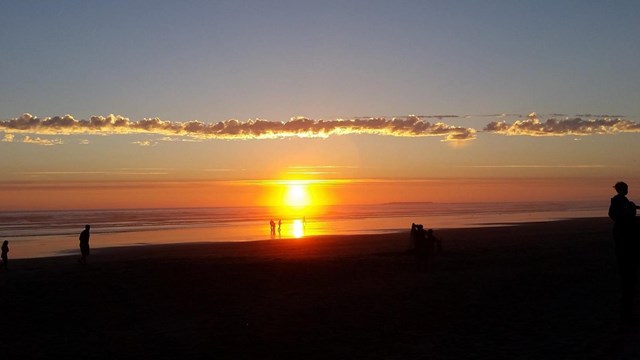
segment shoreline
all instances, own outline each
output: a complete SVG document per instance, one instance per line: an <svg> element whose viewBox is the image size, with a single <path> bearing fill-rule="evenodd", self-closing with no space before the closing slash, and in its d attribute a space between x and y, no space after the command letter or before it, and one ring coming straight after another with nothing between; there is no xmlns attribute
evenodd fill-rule
<svg viewBox="0 0 640 360"><path fill-rule="evenodd" d="M391 229L375 231L377 230L348 233L306 235L300 238L296 238L292 236L278 237L272 237L264 236L263 240L250 237L245 241L239 237L232 240L206 240L206 236L197 231L210 228L195 228L193 229L168 229L170 230L187 231L194 230L198 238L203 240L182 241L170 240L166 241L161 239L158 243L148 242L137 242L130 240L130 235L141 235L155 232L162 233L168 230L149 230L129 232L103 233L98 232L92 235L92 253L110 252L110 249L120 249L124 251L128 248L162 246L174 246L201 244L210 244L257 243L275 241L300 241L304 239L343 238L356 237L377 237L393 234L397 235L408 233L409 230ZM537 224L578 221L608 221L606 217L580 217L560 219L527 221L521 222L498 222L478 224L460 227L433 228L439 233L446 232L472 231L478 229L489 229L509 227L518 227ZM79 253L77 244L76 234L67 236L70 245L61 250L47 250L41 255L34 255L14 258L13 261L32 259L43 259L54 257L74 256ZM127 239L113 246L107 244L112 234ZM25 246L18 241L12 245ZM57 241L48 238L47 242ZM52 245L56 245L60 242L53 242ZM95 245L97 239L99 245ZM18 251L13 251L14 255Z"/></svg>
<svg viewBox="0 0 640 360"><path fill-rule="evenodd" d="M597 218L521 224L507 227L438 230L435 234L443 240L444 252L434 257L426 274L416 270L414 259L407 251L409 233L373 235L320 236L297 239L231 243L199 243L98 249L89 257L87 266L78 265L73 256L14 260L8 272L0 272L0 301L6 310L2 323L8 330L0 341L8 358L78 357L83 356L98 359L123 358L307 358L316 359L337 358L402 359L429 358L520 359L543 358L631 358L640 354L640 329L620 332L618 312L618 283L609 218Z"/></svg>
<svg viewBox="0 0 640 360"><path fill-rule="evenodd" d="M14 245L13 258L46 257L76 250L78 233L89 223L92 227L91 247L98 248L144 243L216 242L261 240L270 239L268 219L286 215L272 212L267 208L208 208L117 210L106 213L94 210L80 211L44 211L31 217L9 212L0 213L0 239L7 240ZM490 227L496 225L506 226L523 222L558 220L565 218L601 217L604 204L591 201L575 202L458 203L377 205L333 205L315 216L307 214L305 226L300 230L300 219L292 214L283 217L282 238L327 234L375 234L406 230L413 221L435 229Z"/></svg>

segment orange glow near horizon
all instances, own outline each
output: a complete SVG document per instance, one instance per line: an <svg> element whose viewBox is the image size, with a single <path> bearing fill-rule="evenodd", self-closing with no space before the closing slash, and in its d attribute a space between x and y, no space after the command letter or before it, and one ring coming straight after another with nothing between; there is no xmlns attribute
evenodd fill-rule
<svg viewBox="0 0 640 360"><path fill-rule="evenodd" d="M333 204L333 198L331 194L335 187L333 181L304 179L292 179L288 180L267 180L259 183L264 188L263 192L264 196L260 203L273 208L275 213L286 218L300 218L306 216L312 216L322 212L323 207Z"/></svg>
<svg viewBox="0 0 640 360"><path fill-rule="evenodd" d="M435 179L397 180L358 179L320 180L247 180L225 181L105 182L60 182L4 183L0 188L0 211L80 209L167 208L258 206L273 208L273 218L297 219L314 216L323 212L330 205L425 201L446 203L457 202L565 201L571 201L604 199L605 207L617 178L587 178L541 179L499 178L495 179ZM633 192L629 197L635 200L640 186L640 178L626 179Z"/></svg>

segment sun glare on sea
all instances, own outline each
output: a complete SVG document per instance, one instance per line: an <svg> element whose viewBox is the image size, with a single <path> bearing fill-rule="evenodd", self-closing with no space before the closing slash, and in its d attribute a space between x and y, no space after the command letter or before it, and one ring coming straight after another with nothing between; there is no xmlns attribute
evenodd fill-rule
<svg viewBox="0 0 640 360"><path fill-rule="evenodd" d="M302 220L297 219L293 221L293 237L296 238L300 238L304 236L304 225Z"/></svg>

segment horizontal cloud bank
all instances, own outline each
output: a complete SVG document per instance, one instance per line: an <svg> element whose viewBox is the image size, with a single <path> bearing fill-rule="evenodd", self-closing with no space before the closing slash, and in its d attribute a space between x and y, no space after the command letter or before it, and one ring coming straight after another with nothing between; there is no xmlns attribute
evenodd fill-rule
<svg viewBox="0 0 640 360"><path fill-rule="evenodd" d="M640 123L618 118L609 118L585 119L578 117L571 119L558 120L554 118L541 122L535 113L531 113L527 119L515 121L512 125L505 122L491 122L485 126L484 131L507 135L540 136L582 136L600 134L612 134L626 132L640 132Z"/></svg>
<svg viewBox="0 0 640 360"><path fill-rule="evenodd" d="M475 129L448 125L440 122L431 123L416 116L389 119L383 118L364 118L325 120L313 120L305 118L293 118L287 122L277 122L262 120L251 120L243 122L234 119L211 124L198 121L180 122L164 121L157 118L132 121L125 117L112 115L106 116L93 116L88 120L76 120L70 115L41 118L26 113L18 118L0 122L0 131L11 133L17 132L44 135L62 135L85 134L105 135L110 134L157 134L169 136L185 136L204 139L267 139L289 137L325 138L332 135L367 134L408 137L435 136L443 137L443 141L462 141L474 139L476 133Z"/></svg>
<svg viewBox="0 0 640 360"><path fill-rule="evenodd" d="M19 142L43 145L58 145L63 143L62 139L43 139L34 135L72 135L76 134L99 135L126 134L154 134L164 136L156 141L195 141L199 139L268 139L292 137L325 138L333 135L366 134L406 137L438 136L445 141L457 142L476 139L476 129L445 124L441 122L432 123L426 120L433 118L455 118L459 115L408 116L388 118L384 117L374 117L326 120L314 120L302 117L294 118L287 122L275 122L258 119L244 122L233 119L212 124L198 121L180 122L166 121L156 118L133 121L125 117L113 115L105 116L93 116L86 120L77 120L70 115L40 118L27 113L15 119L0 121L0 132L5 132L0 142ZM591 119L584 119L580 116L558 120L555 116L542 122L536 113L531 113L527 118L510 123L503 121L494 121L487 124L483 130L487 132L504 135L539 136L580 136L629 132L640 132L640 123L620 118L615 118L604 115L583 115ZM150 146L157 145L155 141L141 141L135 143L142 146ZM15 137L14 133L23 133L22 138ZM508 115L503 114L490 116L504 117ZM88 139L80 142L86 144Z"/></svg>

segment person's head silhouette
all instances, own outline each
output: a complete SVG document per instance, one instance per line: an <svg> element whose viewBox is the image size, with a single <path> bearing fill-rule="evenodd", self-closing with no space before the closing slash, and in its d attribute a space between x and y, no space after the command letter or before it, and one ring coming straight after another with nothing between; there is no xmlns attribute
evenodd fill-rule
<svg viewBox="0 0 640 360"><path fill-rule="evenodd" d="M617 193L623 195L627 195L628 191L628 185L624 182L620 181L615 184L614 187Z"/></svg>
<svg viewBox="0 0 640 360"><path fill-rule="evenodd" d="M87 231L90 230L90 225L85 225L85 228Z"/></svg>

